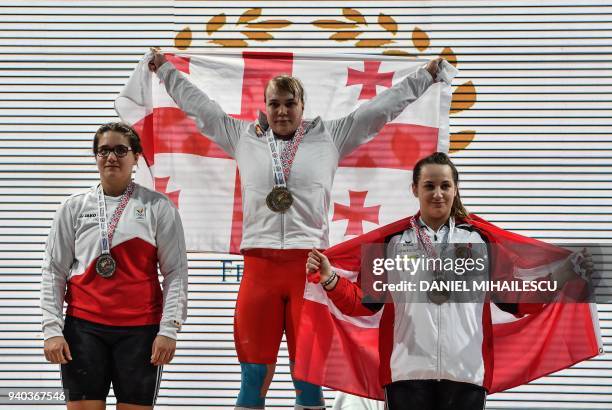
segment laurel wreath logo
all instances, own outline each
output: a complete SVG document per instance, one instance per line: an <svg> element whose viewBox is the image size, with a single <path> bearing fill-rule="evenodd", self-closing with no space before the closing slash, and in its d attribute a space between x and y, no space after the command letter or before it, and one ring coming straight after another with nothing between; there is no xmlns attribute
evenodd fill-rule
<svg viewBox="0 0 612 410"><path fill-rule="evenodd" d="M375 16L364 16L358 9L342 8L339 18L313 20L311 23L314 27L331 32L329 40L336 42L349 43L358 48L383 48L382 54L415 58L430 49L431 41L427 32L416 26L412 28L410 39L415 52L394 48L400 27L393 17L382 12ZM251 8L242 13L235 21L230 22L224 12L209 18L203 31L207 42L223 47L249 47L250 42L265 42L275 39L273 32L291 26L293 22L283 19L265 19L262 8ZM468 80L456 87L453 92L450 112L451 116L472 108L477 100L477 91L472 81ZM464 130L451 133L449 153L453 153L466 149L476 136L476 130ZM186 50L191 46L194 35L190 27L185 27L175 37L175 47L180 50ZM438 54L455 66L459 64L457 56L450 47L445 47ZM363 38L372 24L381 27L384 38ZM243 38L229 38L228 36L235 36L238 31Z"/></svg>
<svg viewBox="0 0 612 410"><path fill-rule="evenodd" d="M214 16L206 23L205 30L206 34L210 38L209 42L224 47L249 47L249 40L264 42L274 39L274 36L268 31L281 29L292 25L290 21L282 19L269 19L259 20L262 15L262 8L253 8L246 11L233 23L228 22L228 18L225 13L221 13ZM185 27L175 38L175 47L180 50L184 50L190 47L193 38L193 34L190 27ZM232 34L235 34L236 28L245 39L227 38L211 38L214 34L219 34L222 30L232 25Z"/></svg>

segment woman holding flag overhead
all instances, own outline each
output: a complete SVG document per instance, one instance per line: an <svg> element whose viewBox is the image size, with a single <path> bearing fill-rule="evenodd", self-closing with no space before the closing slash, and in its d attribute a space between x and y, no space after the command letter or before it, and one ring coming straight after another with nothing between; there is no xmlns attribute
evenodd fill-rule
<svg viewBox="0 0 612 410"><path fill-rule="evenodd" d="M187 260L183 231L178 211L167 197L132 182L132 170L142 152L139 136L129 125L114 122L99 126L93 140L93 151L101 181L89 190L71 196L57 211L46 245L45 257L42 267L41 301L45 358L52 363L61 364L62 385L65 390L68 409L104 409L111 382L120 409L150 409L155 404L163 366L172 360L175 352L177 333L187 314ZM65 321L63 315L64 301L68 304ZM163 277L162 288L159 282L158 267Z"/></svg>
<svg viewBox="0 0 612 410"><path fill-rule="evenodd" d="M439 58L361 106L348 116L330 121L304 119L304 91L299 79L285 75L276 76L268 84L263 95L266 111L255 123L237 119L226 114L219 105L189 81L155 49L149 67L163 82L168 93L185 113L194 120L202 133L222 147L227 154L236 159L240 173L243 203L243 233L241 250L244 255L244 272L237 300L234 327L234 338L242 373L240 393L236 402L239 408L262 408L274 371L283 331L287 338L290 361L294 362L298 323L302 306L305 281L303 265L310 248L327 248L329 224L327 219L333 179L340 160L359 146L372 139L387 122L391 121L429 88L437 74ZM319 408L324 405L320 387L294 379L297 394L296 406L300 408Z"/></svg>
<svg viewBox="0 0 612 410"><path fill-rule="evenodd" d="M418 286L395 292L391 286L379 294L370 292L368 274L361 270L360 285L341 276L352 263L352 269L364 269L364 262L345 262L366 257L368 252L378 253L393 262L400 256L446 260L449 253L453 259L485 260L480 277L502 279L500 271L512 271L513 264L537 274L541 260L555 262L539 268L539 273L547 272L534 283L556 284L559 290L579 275L586 279L593 270L593 262L586 251L572 255L558 248L502 231L467 213L461 202L458 188L459 178L457 170L446 154L435 153L418 161L414 168L412 189L419 202L420 210L418 214L332 248L324 254L315 249L310 253L306 266L308 274L320 273L321 284L327 296L342 313L349 316L371 316L382 310L379 325L378 350L379 382L384 388L386 403L389 409L471 410L484 408L486 393L512 387L597 354L598 346L594 332L585 332L586 326L578 322L577 334L585 335L588 344L568 347L565 338L561 343L571 352L566 355L555 353L531 366L527 359L512 355L518 370L523 364L529 370L508 376L511 372L498 376L493 366L503 365L503 357L495 355L497 346L491 321L491 309L484 294L459 295L462 289L441 286L454 280L443 269L437 268L427 271L421 268L404 276ZM541 311L556 293L542 291L528 296L521 292L507 292L491 296L499 308L517 316ZM320 330L333 327L320 313L302 318L306 328L319 325ZM311 372L305 379L319 379L313 375L327 372L323 363L310 363L311 369L300 369L300 374ZM372 387L358 382L346 389L351 393L374 396ZM343 343L333 343L334 337L326 334L317 339L325 350L327 345L347 347L347 334L342 335ZM398 285L397 266L386 266L385 283ZM511 258L506 253L513 244L503 241L512 241L531 254L515 255ZM512 342L523 354L531 341L516 337ZM573 322L579 318L592 320L588 305L582 312L585 316L571 315ZM325 384L338 389L344 388L337 381ZM333 352L324 355L338 365ZM358 356L367 356L360 344ZM381 246L365 251L373 242ZM338 263L342 268L332 268L335 259ZM344 380L352 379L348 372L343 375ZM548 252L543 259L535 254ZM469 276L454 270L453 275ZM352 363L348 368L363 368ZM564 338L572 333L569 326ZM546 334L546 327L538 329Z"/></svg>

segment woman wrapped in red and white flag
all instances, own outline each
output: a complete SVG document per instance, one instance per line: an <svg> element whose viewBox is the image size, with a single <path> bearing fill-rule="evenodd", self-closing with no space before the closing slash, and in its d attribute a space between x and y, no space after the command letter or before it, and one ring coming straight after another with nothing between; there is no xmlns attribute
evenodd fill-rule
<svg viewBox="0 0 612 410"><path fill-rule="evenodd" d="M307 290L307 304L302 322L305 335L309 330L318 335L298 346L301 357L310 355L311 363L300 363L298 373L300 377L355 394L381 399L375 386L367 386L377 381L384 389L384 398L389 409L484 409L486 394L515 386L597 354L601 346L596 327L592 326L592 312L589 303L548 303L561 297L556 289L583 288L594 267L590 254L585 250L574 253L503 231L468 213L462 205L458 189L459 177L457 170L446 154L435 153L418 161L414 168L412 189L419 202L420 210L418 214L331 248L324 254L313 248L305 268L310 275L319 273L324 293L334 305L323 309L310 301L322 301ZM535 292L514 291L491 294L483 292L479 301L451 299L467 289L464 280L462 286L433 288L434 283L450 282L440 269L426 270L417 266L409 277L420 287L419 279L429 279L425 288L387 287L378 298L367 289L364 271L356 282L346 278L350 272L372 266L367 245L382 244L377 260L387 262L384 278L387 284L401 284L393 281L402 255L422 255L433 260L452 253L457 258L483 260L484 276L490 280L506 278L512 287L524 283L513 277L520 271L541 275L533 281ZM509 323L507 328L494 328L490 311L493 306L519 318L531 313L532 325ZM560 341L565 350L534 353L529 351L531 346L553 346ZM351 322L340 314L355 317L379 316L379 321ZM367 365L378 364L378 378L372 378ZM332 366L343 367L342 378L336 377ZM374 345L378 348L378 358L370 357ZM373 327L378 331L376 343L371 336ZM358 334L351 345L351 333ZM363 380L351 380L353 375ZM563 323L561 330L554 325Z"/></svg>

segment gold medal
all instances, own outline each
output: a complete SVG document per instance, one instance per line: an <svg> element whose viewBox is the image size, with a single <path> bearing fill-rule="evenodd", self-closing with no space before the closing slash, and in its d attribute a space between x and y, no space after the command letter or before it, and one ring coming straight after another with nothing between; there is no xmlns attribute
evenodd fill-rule
<svg viewBox="0 0 612 410"><path fill-rule="evenodd" d="M289 190L285 187L276 186L272 190L266 197L266 203L269 209L275 212L284 212L290 208L293 202L292 195Z"/></svg>

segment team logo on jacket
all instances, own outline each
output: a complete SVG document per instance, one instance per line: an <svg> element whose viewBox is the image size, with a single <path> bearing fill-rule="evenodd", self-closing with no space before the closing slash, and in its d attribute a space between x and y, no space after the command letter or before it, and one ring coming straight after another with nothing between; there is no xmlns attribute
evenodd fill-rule
<svg viewBox="0 0 612 410"><path fill-rule="evenodd" d="M410 242L399 242L397 245L397 252L402 255L420 255L420 253L419 249L417 245Z"/></svg>
<svg viewBox="0 0 612 410"><path fill-rule="evenodd" d="M135 219L138 220L144 221L145 219L146 214L144 206L139 208L135 208Z"/></svg>

